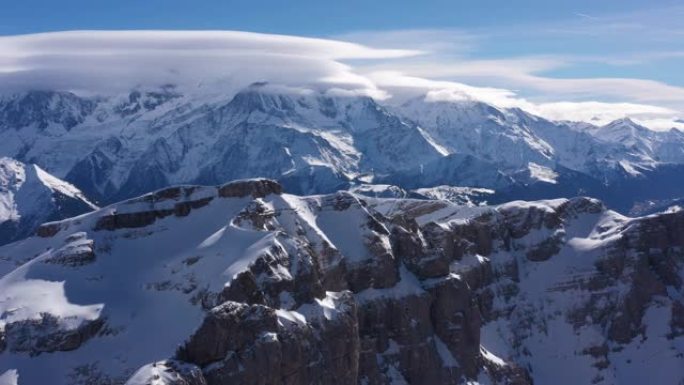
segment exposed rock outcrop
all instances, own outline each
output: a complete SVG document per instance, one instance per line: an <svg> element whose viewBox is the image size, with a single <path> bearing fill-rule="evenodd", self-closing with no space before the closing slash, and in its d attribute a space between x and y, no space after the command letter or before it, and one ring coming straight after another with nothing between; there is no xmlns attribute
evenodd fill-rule
<svg viewBox="0 0 684 385"><path fill-rule="evenodd" d="M495 208L476 209L466 218L460 219L457 206L432 220L423 219L448 207L430 202L409 203L399 211L383 211L371 197L371 203L347 193L328 196L314 202L314 212L337 212L340 217L354 215L355 230L359 228L363 255L349 255L350 248L334 248L325 240L312 236L301 221L295 233L289 230L290 212L256 198L236 219L240 226L266 232L275 231L281 241L231 280L199 329L179 351L176 358L200 366L208 384L314 383L361 384L458 384L484 377L497 384L531 384L535 376L528 357L537 354L529 341L539 335L547 335L550 322L565 322L577 331L597 325L605 331L601 345L588 345L582 353L595 359L593 383L602 383L616 344L628 344L645 332L642 320L648 308L666 297L671 308L670 338L682 335L682 301L668 296L667 286L679 291L682 285L682 213L633 220L610 213L599 201L583 198L535 203L511 203ZM565 273L550 278L546 306L531 300L529 276L543 264L570 266L566 259L577 252L576 237L586 237L585 243L594 242L584 252L594 261L586 275L567 280ZM301 310L323 305L332 294L345 299L343 317L312 317ZM510 336L503 360L484 348L492 337L481 340L482 331L495 329ZM574 306L558 305L556 293L575 293L580 299ZM296 264L302 272L286 274ZM346 290L345 294L335 294L329 290ZM504 319L510 326L496 326Z"/></svg>
<svg viewBox="0 0 684 385"><path fill-rule="evenodd" d="M247 305L228 301L212 309L200 327L177 353L178 358L202 366L208 384L238 383L243 384L353 384L358 376L358 366L359 344L356 305L350 293L328 293L325 298L303 306L294 311L276 310L260 305Z"/></svg>
<svg viewBox="0 0 684 385"><path fill-rule="evenodd" d="M102 328L105 320L99 319L83 322L75 328L66 328L61 325L62 320L48 313L43 313L39 319L33 319L10 322L4 326L4 343L10 352L23 352L34 356L42 353L60 351L68 351L76 349L89 339L95 336Z"/></svg>

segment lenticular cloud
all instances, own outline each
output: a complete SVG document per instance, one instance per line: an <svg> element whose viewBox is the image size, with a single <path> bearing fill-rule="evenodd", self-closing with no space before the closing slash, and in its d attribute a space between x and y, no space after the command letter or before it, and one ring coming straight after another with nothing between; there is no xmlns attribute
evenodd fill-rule
<svg viewBox="0 0 684 385"><path fill-rule="evenodd" d="M683 125L672 120L676 111L656 106L631 103L611 103L592 101L578 102L532 103L509 89L471 86L450 79L430 79L414 74L390 70L369 72L362 64L371 61L393 61L389 66L400 63L400 59L430 53L416 50L374 48L366 45L336 40L234 31L68 31L0 37L0 93L39 89L71 91L76 93L104 95L125 92L138 87L156 87L169 84L206 94L229 95L255 82L266 82L288 88L302 90L319 89L340 94L363 94L397 104L410 98L428 95L428 101L474 99L505 108L518 107L551 119L602 122L625 116L647 119L661 118L658 125L665 129ZM589 97L594 86L583 82ZM430 71L431 75L438 76L440 71Z"/></svg>
<svg viewBox="0 0 684 385"><path fill-rule="evenodd" d="M107 92L129 89L134 86L170 83L181 85L223 81L238 87L250 82L266 80L287 85L304 86L323 83L336 87L374 91L374 85L367 79L355 73L339 60L396 58L419 54L418 51L373 48L358 44L332 40L230 31L72 31L4 37L0 38L0 83L7 89L58 88L78 91Z"/></svg>

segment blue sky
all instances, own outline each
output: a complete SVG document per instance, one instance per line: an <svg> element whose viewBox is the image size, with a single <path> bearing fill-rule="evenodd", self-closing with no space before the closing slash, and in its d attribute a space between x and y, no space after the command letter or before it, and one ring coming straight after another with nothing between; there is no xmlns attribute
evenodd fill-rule
<svg viewBox="0 0 684 385"><path fill-rule="evenodd" d="M508 91L530 103L593 102L650 105L670 110L677 119L684 115L684 5L684 0L598 0L554 1L528 0L517 1L491 0L469 1L288 1L197 1L159 0L131 1L81 1L23 0L3 7L0 16L0 36L70 30L234 30L313 37L348 41L375 48L416 50L422 54L384 60L370 60L364 57L346 58L340 62L353 66L355 72L379 84L387 80L387 73L401 74L405 78L426 78L434 82L456 82L478 87L493 87Z"/></svg>
<svg viewBox="0 0 684 385"><path fill-rule="evenodd" d="M213 0L191 1L170 0L120 1L25 0L8 3L0 17L0 34L13 34L78 29L232 29L262 32L321 36L332 35L355 30L369 30L482 27L544 22L570 18L577 14L595 15L651 9L655 4L672 5L678 1L613 0L595 1L586 0L564 1L520 0L516 1L494 0L464 1L444 0L422 1L388 0L366 1L351 0L343 1L314 1L310 0L288 1L261 0L245 1L227 1Z"/></svg>

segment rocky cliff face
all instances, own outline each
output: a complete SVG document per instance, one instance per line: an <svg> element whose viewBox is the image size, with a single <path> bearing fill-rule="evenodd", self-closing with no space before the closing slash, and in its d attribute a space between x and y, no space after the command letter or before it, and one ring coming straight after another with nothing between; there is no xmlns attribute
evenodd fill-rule
<svg viewBox="0 0 684 385"><path fill-rule="evenodd" d="M447 202L373 198L343 192L321 196L301 197L283 193L279 184L266 180L237 181L217 188L188 186L161 190L75 219L43 225L37 238L0 248L2 274L0 287L9 300L1 303L0 371L17 370L20 384L38 383L49 376L53 383L109 384L128 380L128 384L472 384L591 383L600 384L677 383L683 380L684 306L682 302L684 253L684 211L630 219L608 210L598 201L586 198L511 203L494 207L462 207ZM50 346L20 336L40 332L44 314L52 314ZM36 292L58 292L51 304L26 293L27 284ZM573 378L558 377L561 368ZM67 283L53 288L55 278Z"/></svg>

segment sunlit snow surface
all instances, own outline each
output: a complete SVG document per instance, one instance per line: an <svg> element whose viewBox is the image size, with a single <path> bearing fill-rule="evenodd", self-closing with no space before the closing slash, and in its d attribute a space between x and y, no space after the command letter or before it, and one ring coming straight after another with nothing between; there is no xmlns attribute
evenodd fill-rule
<svg viewBox="0 0 684 385"><path fill-rule="evenodd" d="M98 318L106 320L108 333L93 338L75 351L46 353L30 358L28 354L5 352L0 356L0 370L17 369L24 383L71 383L76 368L89 368L114 377L125 377L145 363L172 356L176 348L200 323L204 313L200 306L191 302L192 296L200 290L219 292L234 275L247 268L256 257L278 242L275 232L254 230L234 223L233 219L251 202L252 198L217 198L213 186L193 191L193 198L216 197L207 206L194 210L186 217L165 217L146 227L108 231L92 229L100 216L116 212L120 214L173 207L174 201L122 203L63 222L66 228L51 238L34 237L0 248L0 318L0 327L8 322L34 318L44 311L64 318L63 331L86 321ZM267 203L284 212L279 219L284 229L291 232L304 231L314 247L321 247L323 239L352 261L371 257L363 245L363 233L346 233L346 228L359 229L364 226L363 207L334 212L321 203L326 197L302 198L290 195L272 196L266 199ZM46 262L75 234L85 235L95 246L96 261L80 266L66 266ZM322 299L315 309L299 309L302 315L333 317L335 297ZM294 313L280 312L284 318L297 319Z"/></svg>

